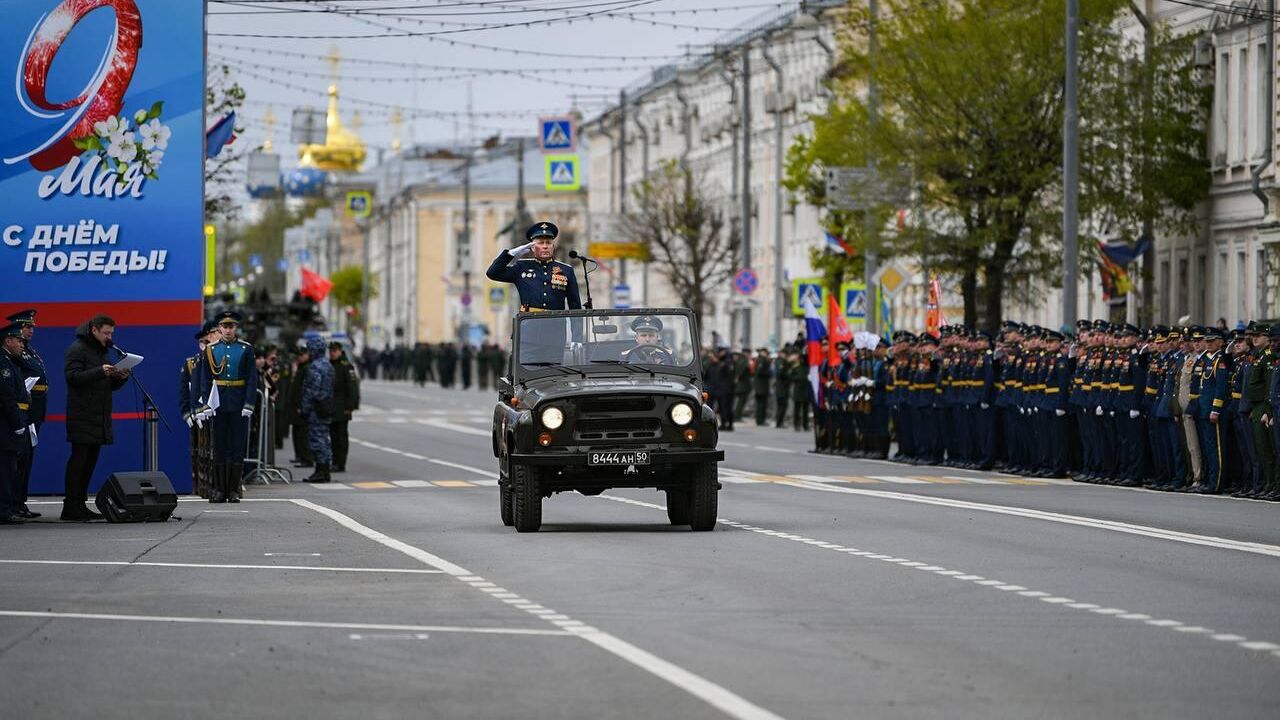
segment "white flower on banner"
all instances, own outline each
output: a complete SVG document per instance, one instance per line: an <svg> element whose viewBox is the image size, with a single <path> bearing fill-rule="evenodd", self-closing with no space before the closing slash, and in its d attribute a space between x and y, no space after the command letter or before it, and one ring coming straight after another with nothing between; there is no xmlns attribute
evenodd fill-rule
<svg viewBox="0 0 1280 720"><path fill-rule="evenodd" d="M122 132L121 127L120 118L113 116L103 121L96 122L93 126L96 134L100 137L107 138L114 136Z"/></svg>
<svg viewBox="0 0 1280 720"><path fill-rule="evenodd" d="M139 131L142 136L142 148L147 151L166 149L167 143L171 136L171 130L160 123L159 119L151 119L153 120L139 126Z"/></svg>
<svg viewBox="0 0 1280 720"><path fill-rule="evenodd" d="M141 154L142 169L144 174L148 175L158 170L163 159L164 151L155 150L157 151L145 152Z"/></svg>
<svg viewBox="0 0 1280 720"><path fill-rule="evenodd" d="M118 137L113 137L110 145L107 150L107 155L122 164L130 163L137 156L138 150L134 133L130 132L126 132Z"/></svg>

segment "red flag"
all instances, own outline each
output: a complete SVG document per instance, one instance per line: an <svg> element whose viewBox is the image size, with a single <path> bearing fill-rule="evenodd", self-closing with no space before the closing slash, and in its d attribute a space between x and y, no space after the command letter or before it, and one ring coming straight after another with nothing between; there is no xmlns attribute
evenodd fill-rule
<svg viewBox="0 0 1280 720"><path fill-rule="evenodd" d="M926 313L926 332L936 338L939 336L939 329L941 324L940 287L936 276L932 276L929 283L929 289Z"/></svg>
<svg viewBox="0 0 1280 720"><path fill-rule="evenodd" d="M836 347L839 342L851 342L853 338L852 333L833 293L828 292L828 325L830 329L829 342L829 362L834 367L840 363L840 354Z"/></svg>
<svg viewBox="0 0 1280 720"><path fill-rule="evenodd" d="M329 280L312 271L305 267L301 267L302 278L302 282L300 290L300 294L317 302L323 301L332 288L334 284Z"/></svg>

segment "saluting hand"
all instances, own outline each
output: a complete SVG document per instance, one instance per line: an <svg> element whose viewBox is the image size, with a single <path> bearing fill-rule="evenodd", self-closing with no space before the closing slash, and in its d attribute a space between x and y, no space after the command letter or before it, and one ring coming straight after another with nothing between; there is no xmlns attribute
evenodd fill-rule
<svg viewBox="0 0 1280 720"><path fill-rule="evenodd" d="M533 242L529 242L511 250L510 253L513 257L518 258L528 254L531 252L534 244Z"/></svg>

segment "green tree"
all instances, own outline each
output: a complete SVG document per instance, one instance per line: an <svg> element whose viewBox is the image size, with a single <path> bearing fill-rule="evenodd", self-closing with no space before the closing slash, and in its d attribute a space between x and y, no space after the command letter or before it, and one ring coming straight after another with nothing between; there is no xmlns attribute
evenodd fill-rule
<svg viewBox="0 0 1280 720"><path fill-rule="evenodd" d="M329 294L340 306L352 310L346 315L349 319L349 328L363 327L364 319L362 314L365 288L365 276L363 267L348 264L330 275L329 280L334 284ZM370 273L368 295L370 299L377 297L377 273Z"/></svg>
<svg viewBox="0 0 1280 720"><path fill-rule="evenodd" d="M814 133L789 149L788 184L809 202L826 208L822 179L826 166L863 165L873 157L881 167L903 167L914 177L913 221L905 232L891 236L883 231L893 207L873 209L873 237L862 237L860 214L826 211L827 228L839 230L859 248L917 256L931 271L960 281L967 324L997 325L1006 298L1027 299L1044 280L1059 285L1064 54L1063 37L1064 0L965 0L949 2L882 0L875 57L868 52L869 14L863 7L846 14L840 62L830 83L835 96L827 113L814 118ZM1087 225L1081 245L1087 258L1093 237L1127 237L1120 229L1134 228L1133 198L1142 195L1153 208L1186 207L1203 194L1203 134L1195 129L1203 108L1197 101L1189 58L1170 45L1162 67L1173 72L1147 74L1156 103L1147 117L1134 108L1133 51L1113 30L1115 19L1129 7L1123 0L1081 0L1080 88L1086 150L1082 154L1082 209L1103 219ZM883 101L878 123L870 123L865 88L874 79ZM842 259L841 272L856 271L859 260ZM1140 166L1147 182L1136 188L1132 182ZM1093 151L1122 143L1130 147L1109 153Z"/></svg>
<svg viewBox="0 0 1280 720"><path fill-rule="evenodd" d="M709 307L709 297L714 289L725 284L731 277L741 240L738 227L730 227L723 211L711 198L701 181L675 161L671 160L663 163L633 190L634 206L623 218L621 232L625 240L642 244L662 275L667 279L678 297L683 298L696 315L700 329L704 313Z"/></svg>

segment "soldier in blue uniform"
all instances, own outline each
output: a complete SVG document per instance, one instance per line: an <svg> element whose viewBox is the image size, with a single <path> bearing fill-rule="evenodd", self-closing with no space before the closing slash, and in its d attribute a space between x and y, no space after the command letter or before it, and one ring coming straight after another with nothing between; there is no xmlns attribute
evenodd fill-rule
<svg viewBox="0 0 1280 720"><path fill-rule="evenodd" d="M1205 347L1205 353L1200 362L1197 426L1204 466L1204 473L1201 486L1192 491L1213 495L1221 490L1224 477L1223 456L1222 450L1227 432L1225 412L1226 401L1229 395L1230 360L1222 353L1226 335L1219 329L1210 327L1203 330Z"/></svg>
<svg viewBox="0 0 1280 720"><path fill-rule="evenodd" d="M31 449L28 413L30 406L30 398L17 362L22 350L22 331L19 323L12 323L0 330L3 348L0 352L0 524L22 524L28 519L21 511L22 507L18 466L19 457Z"/></svg>
<svg viewBox="0 0 1280 720"><path fill-rule="evenodd" d="M220 339L204 351L205 366L200 371L202 390L200 394L202 412L215 411L212 417L212 430L214 451L213 486L208 495L211 503L240 502L241 480L248 436L248 421L252 416L256 404L257 374L253 346L237 338L237 329L242 319L239 313L225 310L215 318L220 332ZM216 388L218 400L217 408L209 406Z"/></svg>
<svg viewBox="0 0 1280 720"><path fill-rule="evenodd" d="M210 468L208 433L205 427L206 416L201 414L198 402L203 386L201 369L207 367L207 363L202 362L206 348L218 339L213 336L219 332L216 322L209 320L193 335L197 343L197 353L185 359L180 369L179 392L179 408L183 418L190 430L193 492L203 498L208 498L211 484L209 476Z"/></svg>
<svg viewBox="0 0 1280 720"><path fill-rule="evenodd" d="M578 287L572 266L553 260L554 242L559 232L557 226L549 222L540 222L530 227L525 234L529 242L512 250L503 249L487 269L486 276L493 281L514 283L520 298L520 310L525 313L549 310L582 309Z"/></svg>
<svg viewBox="0 0 1280 720"><path fill-rule="evenodd" d="M315 459L315 472L304 481L314 483L328 483L331 478L332 449L329 426L337 410L334 406L335 371L326 354L325 341L317 336L308 340L308 350L312 359L306 370L298 412L306 414L310 448Z"/></svg>
<svg viewBox="0 0 1280 720"><path fill-rule="evenodd" d="M1260 460L1255 447L1252 429L1249 418L1252 407L1244 392L1254 368L1250 338L1246 330L1239 330L1232 333L1229 349L1232 355L1233 367L1230 382L1230 392L1226 408L1231 425L1231 436L1234 444L1232 456L1235 466L1232 471L1234 496L1239 497L1261 490ZM1254 329L1257 325L1251 324L1250 329Z"/></svg>
<svg viewBox="0 0 1280 720"><path fill-rule="evenodd" d="M34 427L37 439L46 418L48 382L45 366L42 358L31 345L31 340L34 334L36 309L29 309L7 316L8 320L18 325L21 332L22 350L16 359L16 363L21 372L24 383L31 378L35 378L35 383L30 390L30 407L27 415L28 423ZM26 504L29 490L30 479L34 458L35 446L30 451L20 455L18 461L20 515L27 519L35 519L43 514L29 510Z"/></svg>

